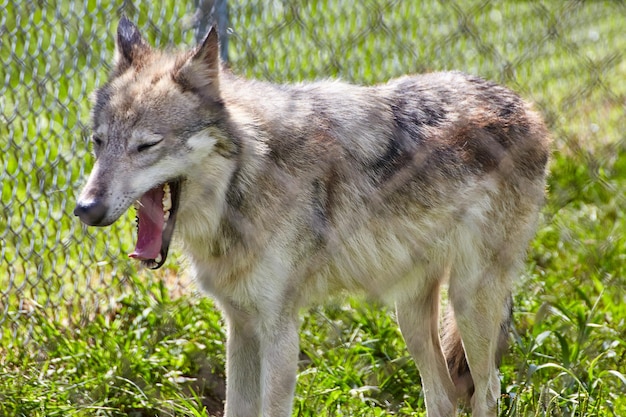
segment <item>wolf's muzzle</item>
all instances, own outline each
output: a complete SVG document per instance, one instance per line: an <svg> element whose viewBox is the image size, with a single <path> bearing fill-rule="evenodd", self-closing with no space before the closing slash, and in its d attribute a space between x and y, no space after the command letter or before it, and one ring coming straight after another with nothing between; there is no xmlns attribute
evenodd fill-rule
<svg viewBox="0 0 626 417"><path fill-rule="evenodd" d="M79 217L82 222L90 226L104 226L107 224L102 224L108 210L108 207L104 204L96 200L94 202L93 200L88 202L83 202L79 201L73 212L75 216Z"/></svg>

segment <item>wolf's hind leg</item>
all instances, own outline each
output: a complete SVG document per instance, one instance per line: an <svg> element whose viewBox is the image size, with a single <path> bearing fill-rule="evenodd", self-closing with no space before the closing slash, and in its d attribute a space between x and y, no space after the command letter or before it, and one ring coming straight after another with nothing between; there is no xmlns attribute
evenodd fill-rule
<svg viewBox="0 0 626 417"><path fill-rule="evenodd" d="M438 330L439 316L439 281L433 283L429 290L404 300L396 304L398 321L409 351L413 357L420 372L426 405L427 415L431 417L451 417L456 415L456 389L450 377L446 361L442 351Z"/></svg>
<svg viewBox="0 0 626 417"><path fill-rule="evenodd" d="M471 375L469 382L470 393L473 379L473 393L471 397L472 417L496 417L498 408L498 400L500 396L500 382L498 374L498 367L499 357L503 352L503 323L508 322L509 317L507 311L510 311L509 274L496 267L491 267L484 270L475 272L472 277L458 275L453 271L451 275L449 295L455 318L463 343L465 354Z"/></svg>
<svg viewBox="0 0 626 417"><path fill-rule="evenodd" d="M442 333L442 345L447 362L450 374L456 386L459 400L465 405L469 406L474 389L473 380L470 372L462 342L460 333L456 324L453 308L449 305L445 315ZM509 331L511 323L512 313L512 296L509 295L507 303L504 307L504 321L500 324L500 329L495 360L496 367L500 366L502 358L508 349L509 343Z"/></svg>

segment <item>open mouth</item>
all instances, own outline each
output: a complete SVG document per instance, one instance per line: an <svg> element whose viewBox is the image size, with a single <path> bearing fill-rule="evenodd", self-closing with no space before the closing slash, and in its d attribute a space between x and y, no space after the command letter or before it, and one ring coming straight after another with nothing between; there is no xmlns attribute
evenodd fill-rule
<svg viewBox="0 0 626 417"><path fill-rule="evenodd" d="M147 268L157 269L165 263L175 224L179 201L181 180L177 179L165 183L153 188L143 195L135 204L137 211L137 241L135 249L128 257L140 260Z"/></svg>

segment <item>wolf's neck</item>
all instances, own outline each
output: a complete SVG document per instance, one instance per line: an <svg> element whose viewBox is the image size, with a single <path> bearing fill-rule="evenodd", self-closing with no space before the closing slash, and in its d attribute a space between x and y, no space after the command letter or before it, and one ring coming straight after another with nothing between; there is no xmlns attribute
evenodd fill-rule
<svg viewBox="0 0 626 417"><path fill-rule="evenodd" d="M233 114L234 118L238 123L253 124L256 138L262 140L279 136L292 136L296 130L303 128L314 114L314 108L308 85L285 85L240 78L225 71L220 81L220 86L227 110Z"/></svg>

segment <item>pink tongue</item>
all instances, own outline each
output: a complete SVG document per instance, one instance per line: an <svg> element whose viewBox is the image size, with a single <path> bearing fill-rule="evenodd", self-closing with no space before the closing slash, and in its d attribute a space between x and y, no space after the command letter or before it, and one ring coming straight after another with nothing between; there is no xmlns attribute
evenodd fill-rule
<svg viewBox="0 0 626 417"><path fill-rule="evenodd" d="M152 189L142 196L140 200L140 205L137 212L138 218L138 235L135 250L128 256L141 260L154 260L159 256L162 244L162 233L164 226L164 213L162 205L163 195L164 195L162 185Z"/></svg>

